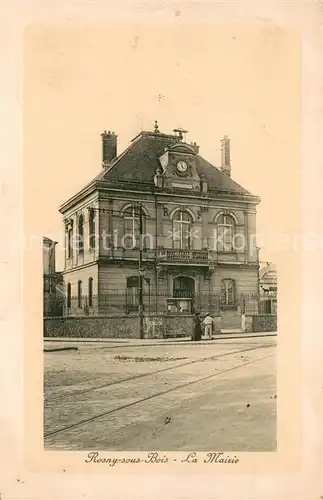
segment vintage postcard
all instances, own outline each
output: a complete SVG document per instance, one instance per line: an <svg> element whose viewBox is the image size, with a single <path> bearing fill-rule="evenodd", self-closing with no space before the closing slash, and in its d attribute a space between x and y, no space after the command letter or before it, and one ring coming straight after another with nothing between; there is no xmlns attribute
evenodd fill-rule
<svg viewBox="0 0 323 500"><path fill-rule="evenodd" d="M309 251L303 225L304 195L302 151L304 128L302 100L306 30L315 20L315 12L305 8L282 13L247 16L238 8L232 16L230 4L201 4L194 13L193 4L163 6L159 20L149 13L148 4L127 17L109 16L102 6L102 19L49 19L27 23L23 30L23 239L24 243L23 390L24 403L23 464L12 498L28 490L28 498L37 498L42 486L30 490L22 474L60 479L47 498L68 498L68 487L80 499L93 484L93 498L144 497L136 485L141 476L148 484L147 489L168 498L250 498L301 498L318 493L319 458L305 453L304 428L304 325L302 275L305 254ZM306 421L316 425L314 403ZM212 482L215 474L219 485L216 493ZM309 468L304 467L304 457L313 462Z"/></svg>

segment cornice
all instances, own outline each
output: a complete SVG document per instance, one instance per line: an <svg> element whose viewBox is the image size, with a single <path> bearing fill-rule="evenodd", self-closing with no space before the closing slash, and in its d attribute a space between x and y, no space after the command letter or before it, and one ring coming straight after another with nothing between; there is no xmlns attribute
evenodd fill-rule
<svg viewBox="0 0 323 500"><path fill-rule="evenodd" d="M249 194L238 193L230 191L226 192L222 191L213 191L214 196L203 196L199 193L186 192L175 192L172 190L167 191L167 190L160 191L151 187L150 191L137 189L123 189L120 185L113 187L112 185L106 186L105 182L99 181L98 189L100 193L107 192L121 192L129 194L131 193L139 195L145 195L149 194L155 197L164 198L184 198L197 199L207 203L218 200L242 203L248 203L256 206L261 201L259 197Z"/></svg>
<svg viewBox="0 0 323 500"><path fill-rule="evenodd" d="M94 265L97 265L99 261L99 259L98 258L93 261L77 266L68 269L64 269L64 270L60 272L64 275L69 274L73 272L78 271L85 268L90 267Z"/></svg>
<svg viewBox="0 0 323 500"><path fill-rule="evenodd" d="M59 207L59 213L64 214L67 210L71 208L77 203L90 194L96 191L97 189L97 182L99 181L94 181L70 198Z"/></svg>
<svg viewBox="0 0 323 500"><path fill-rule="evenodd" d="M258 205L261 201L259 197L250 194L238 193L230 191L218 191L214 190L209 192L208 196L203 196L199 193L179 192L175 192L171 190L167 191L161 191L154 189L150 184L142 185L150 189L123 189L119 183L114 186L110 182L108 186L106 181L98 180L94 180L87 186L69 199L59 207L59 212L63 214L84 198L94 192L99 190L100 194L105 192L109 193L114 192L118 193L120 192L129 194L144 195L148 194L154 197L179 199L186 198L204 201L202 203L215 201L219 200L240 203L248 203L254 205ZM209 195L213 193L213 197Z"/></svg>

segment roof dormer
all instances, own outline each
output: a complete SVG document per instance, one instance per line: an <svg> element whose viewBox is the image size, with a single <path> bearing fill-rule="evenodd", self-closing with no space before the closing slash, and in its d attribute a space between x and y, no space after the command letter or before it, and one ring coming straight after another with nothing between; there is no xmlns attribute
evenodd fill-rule
<svg viewBox="0 0 323 500"><path fill-rule="evenodd" d="M187 189L191 190L200 189L200 179L196 167L196 153L197 155L196 147L183 142L177 142L165 148L163 153L158 158L163 171L164 183L164 187L175 189Z"/></svg>

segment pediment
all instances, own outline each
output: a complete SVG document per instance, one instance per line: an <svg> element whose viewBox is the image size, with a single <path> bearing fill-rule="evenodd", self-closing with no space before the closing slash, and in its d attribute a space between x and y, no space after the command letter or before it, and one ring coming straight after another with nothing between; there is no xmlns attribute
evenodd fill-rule
<svg viewBox="0 0 323 500"><path fill-rule="evenodd" d="M196 152L194 148L189 145L185 143L186 144L181 143L177 143L169 148L169 151L173 152L191 154L196 154Z"/></svg>

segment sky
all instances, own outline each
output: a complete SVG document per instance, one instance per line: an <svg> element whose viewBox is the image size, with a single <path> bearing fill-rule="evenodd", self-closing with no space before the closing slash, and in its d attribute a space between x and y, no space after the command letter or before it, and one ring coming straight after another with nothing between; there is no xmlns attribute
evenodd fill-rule
<svg viewBox="0 0 323 500"><path fill-rule="evenodd" d="M257 229L262 241L261 260L275 260L278 254L272 236L298 231L300 174L300 67L298 34L290 28L281 28L270 24L252 25L163 24L137 25L131 24L81 25L68 23L61 25L30 25L25 34L24 71L24 133L25 163L24 167L26 212L33 220L33 238L47 236L61 242L63 231L62 215L58 212L58 207L101 171L101 133L105 129L118 133L118 153L122 151L141 130L152 130L157 119L161 133L171 133L177 126L188 130L187 139L200 145L200 154L213 164L220 166L220 140L226 133L231 139L232 178L262 200L258 208ZM63 254L58 245L57 268L63 268Z"/></svg>

